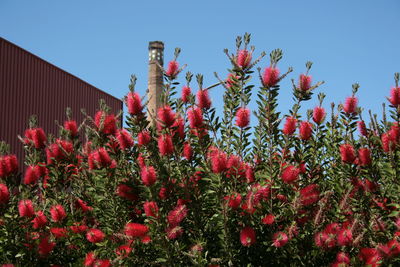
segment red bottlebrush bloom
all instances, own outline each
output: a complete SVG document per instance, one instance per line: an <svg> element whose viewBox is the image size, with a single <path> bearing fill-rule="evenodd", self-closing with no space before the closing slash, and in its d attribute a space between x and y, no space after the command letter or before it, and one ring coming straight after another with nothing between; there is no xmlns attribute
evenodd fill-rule
<svg viewBox="0 0 400 267"><path fill-rule="evenodd" d="M228 77L225 82L226 83L226 87L229 88L230 88L237 83L236 82L234 79L236 79L236 80L240 78L237 75L236 77L231 73L229 73Z"/></svg>
<svg viewBox="0 0 400 267"><path fill-rule="evenodd" d="M256 241L256 234L253 228L249 227L246 227L242 229L240 233L240 240L243 246L249 247L255 243Z"/></svg>
<svg viewBox="0 0 400 267"><path fill-rule="evenodd" d="M116 124L117 121L115 115L113 114L108 115L103 111L98 111L95 115L95 124L99 131L107 135L114 135L117 129Z"/></svg>
<svg viewBox="0 0 400 267"><path fill-rule="evenodd" d="M191 160L191 159L193 155L193 151L191 145L188 143L184 143L183 150L183 155L188 161Z"/></svg>
<svg viewBox="0 0 400 267"><path fill-rule="evenodd" d="M314 108L313 113L313 121L318 124L320 124L324 121L326 114L325 108L318 106Z"/></svg>
<svg viewBox="0 0 400 267"><path fill-rule="evenodd" d="M296 128L297 119L296 118L289 116L291 117L287 117L283 128L283 133L286 135L291 135L295 132Z"/></svg>
<svg viewBox="0 0 400 267"><path fill-rule="evenodd" d="M188 211L186 207L186 205L177 205L173 210L168 213L167 219L170 226L175 226L179 224L186 216Z"/></svg>
<svg viewBox="0 0 400 267"><path fill-rule="evenodd" d="M93 208L89 206L88 206L86 202L78 198L76 201L76 207L82 210L82 212L86 213L86 212L94 210L93 209Z"/></svg>
<svg viewBox="0 0 400 267"><path fill-rule="evenodd" d="M262 82L264 87L270 87L274 86L278 83L279 79L279 69L272 67L267 67L264 72L262 78Z"/></svg>
<svg viewBox="0 0 400 267"><path fill-rule="evenodd" d="M73 224L75 225L70 226L71 231L76 234L85 233L88 228L87 226L83 224L84 225L80 225L80 224L76 222L76 223Z"/></svg>
<svg viewBox="0 0 400 267"><path fill-rule="evenodd" d="M40 172L39 170L40 166L36 165L32 166L28 166L26 170L24 178L23 183L27 185L29 184L33 184L37 182L40 178Z"/></svg>
<svg viewBox="0 0 400 267"><path fill-rule="evenodd" d="M312 80L311 76L306 75L302 74L301 74L299 78L299 84L298 86L301 91L306 91L310 89L311 88L311 84Z"/></svg>
<svg viewBox="0 0 400 267"><path fill-rule="evenodd" d="M28 200L20 200L18 206L19 213L20 217L33 217L34 215L34 209L33 204L31 200L27 199Z"/></svg>
<svg viewBox="0 0 400 267"><path fill-rule="evenodd" d="M168 63L168 67L166 71L166 75L170 77L170 79L173 79L178 75L179 71L179 65L177 61L173 60Z"/></svg>
<svg viewBox="0 0 400 267"><path fill-rule="evenodd" d="M149 230L149 228L145 225L137 223L130 223L126 224L124 231L127 236L135 238L138 237L142 237L146 236Z"/></svg>
<svg viewBox="0 0 400 267"><path fill-rule="evenodd" d="M132 147L134 143L133 139L129 132L125 129L122 129L118 131L116 135L120 148L124 150L124 149Z"/></svg>
<svg viewBox="0 0 400 267"><path fill-rule="evenodd" d="M197 103L198 107L202 109L209 109L211 106L211 100L208 94L208 90L199 89L196 95Z"/></svg>
<svg viewBox="0 0 400 267"><path fill-rule="evenodd" d="M203 114L201 109L199 108L190 108L192 109L188 110L188 115L189 123L191 128L201 128L203 125Z"/></svg>
<svg viewBox="0 0 400 267"><path fill-rule="evenodd" d="M241 204L242 198L241 194L235 192L231 195L224 198L228 201L228 206L232 208L232 209L236 209L239 208L240 204Z"/></svg>
<svg viewBox="0 0 400 267"><path fill-rule="evenodd" d="M284 182L288 184L295 182L298 179L300 171L298 168L292 165L288 165L283 171L281 177Z"/></svg>
<svg viewBox="0 0 400 267"><path fill-rule="evenodd" d="M337 242L338 246L347 246L352 244L353 240L352 231L349 229L342 229L338 232L337 237Z"/></svg>
<svg viewBox="0 0 400 267"><path fill-rule="evenodd" d="M358 121L357 123L358 129L361 135L363 136L367 136L368 134L366 126L364 121Z"/></svg>
<svg viewBox="0 0 400 267"><path fill-rule="evenodd" d="M122 245L120 246L115 250L117 255L123 258L124 258L128 257L131 252L132 252L132 248L128 245Z"/></svg>
<svg viewBox="0 0 400 267"><path fill-rule="evenodd" d="M128 108L128 113L131 115L140 115L142 114L143 106L139 94L135 92L129 92L126 99L126 103Z"/></svg>
<svg viewBox="0 0 400 267"><path fill-rule="evenodd" d="M400 87L396 87L391 89L389 101L391 104L392 105L398 107L396 106L400 105Z"/></svg>
<svg viewBox="0 0 400 267"><path fill-rule="evenodd" d="M353 163L356 158L355 152L353 146L350 144L342 144L339 149L340 149L341 158L343 162L348 163Z"/></svg>
<svg viewBox="0 0 400 267"><path fill-rule="evenodd" d="M8 189L6 185L1 183L0 184L0 205L3 204L4 204L8 203L10 196L9 190Z"/></svg>
<svg viewBox="0 0 400 267"><path fill-rule="evenodd" d="M97 259L95 263L94 262L94 267L107 267L111 266L111 263L109 259Z"/></svg>
<svg viewBox="0 0 400 267"><path fill-rule="evenodd" d="M273 236L273 246L277 247L281 247L285 245L288 241L288 237L286 233L282 232L276 232Z"/></svg>
<svg viewBox="0 0 400 267"><path fill-rule="evenodd" d="M44 211L38 211L37 213L36 211L36 216L32 221L33 227L34 229L38 229L44 227L47 223L48 221L46 217L43 212Z"/></svg>
<svg viewBox="0 0 400 267"><path fill-rule="evenodd" d="M111 167L112 163L112 161L106 149L102 147L94 151L89 155L88 159L89 169L98 169L102 168Z"/></svg>
<svg viewBox="0 0 400 267"><path fill-rule="evenodd" d="M185 122L182 117L181 117L178 115L173 125L172 126L173 130L172 133L172 137L176 136L175 135L175 134L179 134L178 135L180 139L184 139L185 137Z"/></svg>
<svg viewBox="0 0 400 267"><path fill-rule="evenodd" d="M123 184L119 184L117 187L116 192L117 195L128 200L132 201L136 201L138 198L138 196L137 195L133 193L133 188L132 188L127 185Z"/></svg>
<svg viewBox="0 0 400 267"><path fill-rule="evenodd" d="M236 114L236 125L241 128L244 128L248 126L250 122L250 111L248 108L244 107L240 107L237 111Z"/></svg>
<svg viewBox="0 0 400 267"><path fill-rule="evenodd" d="M6 155L4 156L0 156L0 178L4 178L14 173L18 170L18 164L17 159L15 155Z"/></svg>
<svg viewBox="0 0 400 267"><path fill-rule="evenodd" d="M364 261L367 265L368 264L375 266L379 266L381 264L379 264L381 260L381 256L379 255L379 251L375 248L361 248L358 256L360 260Z"/></svg>
<svg viewBox="0 0 400 267"><path fill-rule="evenodd" d="M345 113L350 114L356 113L357 109L357 107L358 99L355 97L354 96L346 98L345 103L343 106L343 109Z"/></svg>
<svg viewBox="0 0 400 267"><path fill-rule="evenodd" d="M78 133L78 131L77 122L73 120L69 120L64 122L64 127L68 132L71 137L76 137Z"/></svg>
<svg viewBox="0 0 400 267"><path fill-rule="evenodd" d="M169 227L166 229L167 237L170 241L171 240L175 239L179 237L183 234L183 228L179 226L172 226L174 227Z"/></svg>
<svg viewBox="0 0 400 267"><path fill-rule="evenodd" d="M393 137L389 132L387 133L383 133L381 137L382 147L385 152L389 152L394 150L396 146L396 139L395 141Z"/></svg>
<svg viewBox="0 0 400 267"><path fill-rule="evenodd" d="M361 166L365 166L370 165L372 161L371 158L371 151L367 148L361 148L358 150L359 158L359 165Z"/></svg>
<svg viewBox="0 0 400 267"><path fill-rule="evenodd" d="M157 113L158 117L158 121L159 120L161 124L161 128L167 127L165 128L167 128L171 127L174 123L175 121L176 115L172 110L170 106L166 105L166 106L159 108Z"/></svg>
<svg viewBox="0 0 400 267"><path fill-rule="evenodd" d="M187 86L184 86L182 89L182 93L181 98L183 103L187 103L189 102L189 98L191 94L191 88Z"/></svg>
<svg viewBox="0 0 400 267"><path fill-rule="evenodd" d="M254 182L255 178L254 171L252 167L250 165L246 164L246 169L245 167L246 171L245 173L246 181L247 183L251 183Z"/></svg>
<svg viewBox="0 0 400 267"><path fill-rule="evenodd" d="M317 184L311 184L305 187L300 190L300 200L303 206L304 205L305 206L310 205L316 203L319 199L320 192L319 192Z"/></svg>
<svg viewBox="0 0 400 267"><path fill-rule="evenodd" d="M209 152L209 156L213 173L220 173L226 170L227 168L227 155L223 152L218 150L214 150Z"/></svg>
<svg viewBox="0 0 400 267"><path fill-rule="evenodd" d="M145 130L141 131L143 132L138 133L138 146L145 146L151 141L151 137L149 131Z"/></svg>
<svg viewBox="0 0 400 267"><path fill-rule="evenodd" d="M142 168L141 174L141 178L143 183L145 186L149 186L153 185L156 181L157 179L157 175L155 170L153 166L144 166L146 167Z"/></svg>
<svg viewBox="0 0 400 267"><path fill-rule="evenodd" d="M45 147L45 144L47 140L47 138L42 128L30 128L32 129L27 129L25 132L25 136L28 143L32 143L36 149L40 149Z"/></svg>
<svg viewBox="0 0 400 267"><path fill-rule="evenodd" d="M338 252L336 256L336 260L339 264L340 263L350 264L350 258L348 254L344 252Z"/></svg>
<svg viewBox="0 0 400 267"><path fill-rule="evenodd" d="M158 218L159 216L158 214L159 210L158 206L156 202L152 201L150 202L148 201L144 203L144 209L146 216L151 217Z"/></svg>
<svg viewBox="0 0 400 267"><path fill-rule="evenodd" d="M55 143L51 144L47 149L46 147L47 162L48 164L52 164L54 158L57 162L64 159L68 157L67 156L73 152L73 144L70 142L64 140L58 139L57 139Z"/></svg>
<svg viewBox="0 0 400 267"><path fill-rule="evenodd" d="M96 260L95 255L93 252L89 252L88 254L87 252L84 262L84 266L92 266L94 264L95 260Z"/></svg>
<svg viewBox="0 0 400 267"><path fill-rule="evenodd" d="M393 240L387 241L389 242L385 245L389 248L390 252L389 256L391 257L395 257L399 255L400 253L400 243L395 239L391 239Z"/></svg>
<svg viewBox="0 0 400 267"><path fill-rule="evenodd" d="M266 216L262 218L262 223L266 225L270 225L274 223L275 221L275 216L273 214L270 214L266 215Z"/></svg>
<svg viewBox="0 0 400 267"><path fill-rule="evenodd" d="M105 237L105 235L101 230L92 228L93 229L88 230L88 232L86 234L86 238L89 242L93 243L97 243L102 242Z"/></svg>
<svg viewBox="0 0 400 267"><path fill-rule="evenodd" d="M174 148L171 135L165 134L158 137L158 146L160 154L163 156L171 155L174 151Z"/></svg>
<svg viewBox="0 0 400 267"><path fill-rule="evenodd" d="M47 256L48 254L52 252L56 244L55 242L49 242L49 237L47 236L41 239L38 247L38 251L39 255L43 256Z"/></svg>
<svg viewBox="0 0 400 267"><path fill-rule="evenodd" d="M237 56L237 65L244 69L248 67L250 65L252 58L252 53L247 50L239 50Z"/></svg>
<svg viewBox="0 0 400 267"><path fill-rule="evenodd" d="M302 121L300 124L299 131L300 139L304 140L308 140L312 135L312 124L310 122L306 121Z"/></svg>
<svg viewBox="0 0 400 267"><path fill-rule="evenodd" d="M63 228L51 228L50 231L54 236L56 238L62 238L67 237L67 229Z"/></svg>
<svg viewBox="0 0 400 267"><path fill-rule="evenodd" d="M65 211L62 205L55 205L51 207L50 210L51 217L54 222L61 222L67 216Z"/></svg>

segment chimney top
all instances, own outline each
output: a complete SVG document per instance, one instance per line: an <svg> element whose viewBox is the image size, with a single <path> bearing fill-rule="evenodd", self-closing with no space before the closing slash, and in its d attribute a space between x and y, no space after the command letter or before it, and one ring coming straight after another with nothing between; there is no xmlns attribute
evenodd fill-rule
<svg viewBox="0 0 400 267"><path fill-rule="evenodd" d="M164 48L164 43L161 41L151 41L153 42L149 42L149 50L155 49L159 49L163 50Z"/></svg>

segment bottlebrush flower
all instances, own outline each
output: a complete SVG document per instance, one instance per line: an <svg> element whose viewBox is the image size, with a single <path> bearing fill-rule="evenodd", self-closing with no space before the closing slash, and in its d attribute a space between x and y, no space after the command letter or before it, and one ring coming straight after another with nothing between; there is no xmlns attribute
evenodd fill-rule
<svg viewBox="0 0 400 267"><path fill-rule="evenodd" d="M288 118L287 116L283 129L283 133L286 135L291 135L295 132L296 128L297 119L293 117L289 116Z"/></svg>
<svg viewBox="0 0 400 267"><path fill-rule="evenodd" d="M88 206L86 202L78 198L75 203L76 203L76 207L82 210L82 212L86 213L86 212L94 210L93 209L92 207Z"/></svg>
<svg viewBox="0 0 400 267"><path fill-rule="evenodd" d="M143 132L138 133L138 146L145 146L151 141L151 137L149 131L145 130L141 131Z"/></svg>
<svg viewBox="0 0 400 267"><path fill-rule="evenodd" d="M75 222L74 225L70 226L71 231L76 234L84 233L89 228L86 225L78 223L79 222Z"/></svg>
<svg viewBox="0 0 400 267"><path fill-rule="evenodd" d="M391 104L392 105L396 107L400 105L400 87L395 87L391 89L389 101Z"/></svg>
<svg viewBox="0 0 400 267"><path fill-rule="evenodd" d="M55 242L50 242L48 236L41 238L38 248L38 251L39 255L44 256L46 256L52 252L56 244Z"/></svg>
<svg viewBox="0 0 400 267"><path fill-rule="evenodd" d="M364 261L367 265L378 266L380 265L380 261L382 260L381 256L379 255L379 251L375 248L361 248L358 256L360 260Z"/></svg>
<svg viewBox="0 0 400 267"><path fill-rule="evenodd" d="M1 183L0 184L0 205L3 204L7 204L9 200L10 196L9 190L8 189L6 185Z"/></svg>
<svg viewBox="0 0 400 267"><path fill-rule="evenodd" d="M31 165L27 167L24 178L23 183L27 185L36 183L41 177L43 175L45 175L45 167L43 166L35 165Z"/></svg>
<svg viewBox="0 0 400 267"><path fill-rule="evenodd" d="M340 263L350 264L350 258L348 254L344 252L338 252L336 256L336 260L339 264Z"/></svg>
<svg viewBox="0 0 400 267"><path fill-rule="evenodd" d="M364 121L358 121L357 123L358 129L361 135L363 136L367 136L368 133L367 130L366 126Z"/></svg>
<svg viewBox="0 0 400 267"><path fill-rule="evenodd" d="M129 92L126 99L126 103L128 108L128 112L129 114L134 116L143 114L142 113L143 107L140 96L139 95L137 92Z"/></svg>
<svg viewBox="0 0 400 267"><path fill-rule="evenodd" d="M166 229L167 237L170 241L171 240L175 239L179 237L183 234L183 228L179 226L172 226L174 227L169 227Z"/></svg>
<svg viewBox="0 0 400 267"><path fill-rule="evenodd" d="M94 264L94 267L107 267L111 266L111 261L108 259L97 259Z"/></svg>
<svg viewBox="0 0 400 267"><path fill-rule="evenodd" d="M278 83L279 79L279 69L272 67L267 67L264 72L262 78L262 82L264 87L270 87L274 86Z"/></svg>
<svg viewBox="0 0 400 267"><path fill-rule="evenodd" d="M209 158L211 162L211 166L213 173L220 173L226 170L227 168L227 155L223 152L217 149L209 152Z"/></svg>
<svg viewBox="0 0 400 267"><path fill-rule="evenodd" d="M97 243L102 242L105 236L105 235L102 231L98 229L93 228L89 230L88 231L86 234L86 238L89 242L93 243Z"/></svg>
<svg viewBox="0 0 400 267"><path fill-rule="evenodd" d="M131 148L133 146L134 142L132 137L129 132L125 129L121 129L117 131L116 137L118 141L120 148L123 150L127 148Z"/></svg>
<svg viewBox="0 0 400 267"><path fill-rule="evenodd" d="M187 113L188 113L189 124L191 128L199 128L203 126L203 114L201 109L197 107L189 109Z"/></svg>
<svg viewBox="0 0 400 267"><path fill-rule="evenodd" d="M189 98L191 94L191 88L189 86L185 86L182 88L182 92L181 97L183 103L187 103L189 102Z"/></svg>
<svg viewBox="0 0 400 267"><path fill-rule="evenodd" d="M237 111L236 114L236 125L241 128L244 128L248 126L250 122L250 111L248 108L244 107L240 107Z"/></svg>
<svg viewBox="0 0 400 267"><path fill-rule="evenodd" d="M18 206L19 213L20 217L33 217L34 215L34 209L32 201L28 199L24 200L20 200Z"/></svg>
<svg viewBox="0 0 400 267"><path fill-rule="evenodd" d="M129 255L132 251L132 249L129 244L125 245L122 245L118 247L115 251L117 255L123 258L125 258L129 256Z"/></svg>
<svg viewBox="0 0 400 267"><path fill-rule="evenodd" d="M50 231L56 239L57 238L62 238L67 237L68 231L67 233L67 229L63 228L51 228Z"/></svg>
<svg viewBox="0 0 400 267"><path fill-rule="evenodd" d="M172 129L171 133L172 137L175 137L176 133L180 139L184 139L185 137L185 122L181 116L179 115L178 115L174 123L171 127Z"/></svg>
<svg viewBox="0 0 400 267"><path fill-rule="evenodd" d="M298 168L292 165L288 165L283 171L281 177L284 182L288 184L295 182L298 179L299 175L300 172Z"/></svg>
<svg viewBox="0 0 400 267"><path fill-rule="evenodd" d="M353 240L352 231L349 229L342 229L338 232L337 237L337 242L338 246L347 246L352 244Z"/></svg>
<svg viewBox="0 0 400 267"><path fill-rule="evenodd" d="M242 68L244 69L248 67L250 65L252 58L252 54L250 51L243 49L245 50L240 50L238 51L236 64Z"/></svg>
<svg viewBox="0 0 400 267"><path fill-rule="evenodd" d="M209 109L211 106L211 102L210 98L208 94L208 90L205 90L201 89L197 91L196 98L198 107L202 109Z"/></svg>
<svg viewBox="0 0 400 267"><path fill-rule="evenodd" d="M71 137L76 137L78 133L78 131L77 122L73 120L68 120L64 122L64 127L68 132Z"/></svg>
<svg viewBox="0 0 400 267"><path fill-rule="evenodd" d="M128 200L132 201L136 201L138 198L138 197L134 192L133 188L132 188L129 186L124 184L120 184L117 186L116 193L117 195Z"/></svg>
<svg viewBox="0 0 400 267"><path fill-rule="evenodd" d="M385 152L389 152L394 150L396 146L397 142L396 141L390 133L389 132L387 133L383 133L381 137L382 147Z"/></svg>
<svg viewBox="0 0 400 267"><path fill-rule="evenodd" d="M187 211L186 205L177 205L175 208L168 213L167 219L170 226L175 226L179 224L187 215L188 209Z"/></svg>
<svg viewBox="0 0 400 267"><path fill-rule="evenodd" d="M310 122L306 121L302 121L300 124L299 131L300 139L304 140L308 140L312 135L312 124Z"/></svg>
<svg viewBox="0 0 400 267"><path fill-rule="evenodd" d="M359 158L359 162L358 160L360 166L365 166L370 165L372 160L371 159L371 151L367 148L360 148L358 151Z"/></svg>
<svg viewBox="0 0 400 267"><path fill-rule="evenodd" d="M124 230L125 234L126 235L130 237L136 238L137 237L142 237L146 236L149 230L149 228L145 225L137 223L127 223Z"/></svg>
<svg viewBox="0 0 400 267"><path fill-rule="evenodd" d="M63 207L63 206L58 204L51 207L50 210L51 217L54 222L61 222L67 216L65 211Z"/></svg>
<svg viewBox="0 0 400 267"><path fill-rule="evenodd" d="M317 184L311 184L305 187L300 190L300 200L302 205L307 206L316 203L319 199L320 192L319 192Z"/></svg>
<svg viewBox="0 0 400 267"><path fill-rule="evenodd" d="M176 116L174 112L172 110L170 106L166 105L166 106L159 108L157 113L158 117L158 121L159 120L161 124L160 126L161 129L165 127L165 128L169 128L170 127L174 124Z"/></svg>
<svg viewBox="0 0 400 267"><path fill-rule="evenodd" d="M266 215L266 216L261 219L263 220L261 220L263 224L268 225L272 225L275 221L275 216L273 214L270 214Z"/></svg>
<svg viewBox="0 0 400 267"><path fill-rule="evenodd" d="M153 201L146 201L143 206L146 216L151 217L157 218L160 216L158 215L159 209L157 203Z"/></svg>
<svg viewBox="0 0 400 267"><path fill-rule="evenodd" d="M191 160L191 159L193 155L193 151L191 145L189 143L185 142L183 148L183 155L188 161Z"/></svg>
<svg viewBox="0 0 400 267"><path fill-rule="evenodd" d="M310 89L311 87L311 83L312 79L311 76L306 75L302 74L301 74L299 78L299 84L298 86L301 91L306 91Z"/></svg>
<svg viewBox="0 0 400 267"><path fill-rule="evenodd" d="M90 170L94 169L98 169L102 168L111 167L112 163L110 156L105 148L101 147L100 148L94 151L88 156L88 160L89 168Z"/></svg>
<svg viewBox="0 0 400 267"><path fill-rule="evenodd" d="M141 174L141 178L143 183L145 186L149 186L153 185L156 181L157 179L157 175L155 170L153 166L144 166L146 167L142 168Z"/></svg>
<svg viewBox="0 0 400 267"><path fill-rule="evenodd" d="M248 226L244 228L243 228L240 233L240 240L243 246L249 247L255 243L256 241L256 234L253 228L252 228Z"/></svg>
<svg viewBox="0 0 400 267"><path fill-rule="evenodd" d="M36 149L40 149L45 147L45 144L47 140L47 138L42 128L30 128L25 131L25 138L26 136L25 142L28 144L33 144L33 145Z"/></svg>
<svg viewBox="0 0 400 267"><path fill-rule="evenodd" d="M170 155L174 152L174 148L172 140L172 138L169 134L165 134L158 137L158 145L159 151L162 156L166 156Z"/></svg>
<svg viewBox="0 0 400 267"><path fill-rule="evenodd" d="M227 78L225 82L227 88L230 88L237 83L236 82L234 79L238 80L240 78L237 76L235 76L231 73L229 73Z"/></svg>
<svg viewBox="0 0 400 267"><path fill-rule="evenodd" d="M98 111L95 115L95 124L99 131L107 135L114 135L117 129L116 124L117 121L115 116L114 114L110 114L108 115L103 111Z"/></svg>
<svg viewBox="0 0 400 267"><path fill-rule="evenodd" d="M35 218L32 221L33 226L31 226L35 229L38 229L44 227L47 223L48 221L46 217L43 212L44 211L40 211L36 212Z"/></svg>
<svg viewBox="0 0 400 267"><path fill-rule="evenodd" d="M288 241L288 237L286 233L282 232L276 232L273 236L273 243L272 245L278 248L284 246Z"/></svg>
<svg viewBox="0 0 400 267"><path fill-rule="evenodd" d="M18 163L17 159L15 155L6 155L4 156L0 156L0 178L4 178L14 173L18 170Z"/></svg>
<svg viewBox="0 0 400 267"><path fill-rule="evenodd" d="M313 121L318 124L321 124L325 118L326 114L325 108L318 106L314 108L313 113Z"/></svg>
<svg viewBox="0 0 400 267"><path fill-rule="evenodd" d="M53 164L53 160L60 161L67 158L73 151L73 144L70 142L65 140L57 139L56 141L47 148L46 149L47 163L49 164Z"/></svg>
<svg viewBox="0 0 400 267"><path fill-rule="evenodd" d="M92 266L95 262L96 258L94 253L93 252L89 252L88 254L87 252L84 262L84 266L88 266L88 267Z"/></svg>
<svg viewBox="0 0 400 267"><path fill-rule="evenodd" d="M353 163L356 158L355 152L353 146L350 144L342 144L339 149L340 149L341 157L342 161L346 163Z"/></svg>
<svg viewBox="0 0 400 267"><path fill-rule="evenodd" d="M229 196L226 196L225 199L226 200L228 201L228 206L233 209L237 209L240 205L242 200L242 195L236 192Z"/></svg>
<svg viewBox="0 0 400 267"><path fill-rule="evenodd" d="M170 79L175 79L179 72L179 65L177 61L173 60L168 63L168 67L166 71L166 75L170 77Z"/></svg>
<svg viewBox="0 0 400 267"><path fill-rule="evenodd" d="M345 113L350 114L356 113L357 109L357 107L358 99L355 97L354 96L346 98L345 103L343 106L343 109Z"/></svg>

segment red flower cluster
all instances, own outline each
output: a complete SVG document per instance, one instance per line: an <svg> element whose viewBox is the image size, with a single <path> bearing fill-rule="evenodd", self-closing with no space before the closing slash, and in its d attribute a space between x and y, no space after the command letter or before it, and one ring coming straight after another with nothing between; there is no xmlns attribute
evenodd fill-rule
<svg viewBox="0 0 400 267"><path fill-rule="evenodd" d="M30 128L25 131L25 138L24 140L26 144L28 144L33 145L36 149L40 149L45 147L45 144L47 140L47 138L42 128Z"/></svg>
<svg viewBox="0 0 400 267"><path fill-rule="evenodd" d="M95 124L99 131L107 135L114 135L117 129L116 124L117 121L115 115L113 114L107 114L103 111L98 111L95 115Z"/></svg>
<svg viewBox="0 0 400 267"><path fill-rule="evenodd" d="M9 155L1 156L0 154L0 178L4 178L13 174L18 170L18 164L17 159L15 155Z"/></svg>
<svg viewBox="0 0 400 267"><path fill-rule="evenodd" d="M143 107L142 104L140 96L137 92L129 92L126 99L126 103L128 108L128 113L134 116L137 116L142 114Z"/></svg>
<svg viewBox="0 0 400 267"><path fill-rule="evenodd" d="M265 87L270 87L274 86L278 83L279 79L279 69L278 69L274 67L269 67L265 69L265 70L262 77L262 82Z"/></svg>
<svg viewBox="0 0 400 267"><path fill-rule="evenodd" d="M245 69L250 65L252 58L252 53L247 50L243 49L245 50L239 50L237 56L236 64L243 69Z"/></svg>

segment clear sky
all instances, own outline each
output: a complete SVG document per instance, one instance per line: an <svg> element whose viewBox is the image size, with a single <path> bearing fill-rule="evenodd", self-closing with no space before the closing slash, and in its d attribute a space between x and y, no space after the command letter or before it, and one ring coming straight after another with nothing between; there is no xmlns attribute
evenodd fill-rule
<svg viewBox="0 0 400 267"><path fill-rule="evenodd" d="M234 51L235 36L248 32L252 34L252 42L256 47L256 55L265 50L268 54L275 48L283 48L284 56L279 66L282 72L290 66L295 67L291 77L296 79L305 69L304 63L309 60L314 62L311 72L314 81L324 80L326 84L316 91L328 94L324 107L328 107L331 101L342 102L344 98L351 95L351 85L355 82L360 83L359 99L362 106L380 113L381 102L387 102L385 98L394 84L393 74L400 71L400 0L311 0L239 1L235 0L169 1L126 1L74 0L64 1L0 0L0 36L12 42L118 98L122 98L127 92L130 74L138 75L138 91L143 94L147 85L148 41L161 40L165 43L165 62L170 61L175 47L182 47L182 52L178 62L189 65L187 69L194 73L204 73L206 86L215 83L214 71L225 77L229 63L223 52L224 47ZM279 110L286 112L292 104L289 79L282 84ZM213 89L212 97L216 106L222 99L223 87ZM267 57L258 65L263 68L267 66L269 61ZM305 108L312 108L317 102L315 97ZM259 86L259 81L255 78L255 84ZM182 74L181 81L185 82Z"/></svg>

